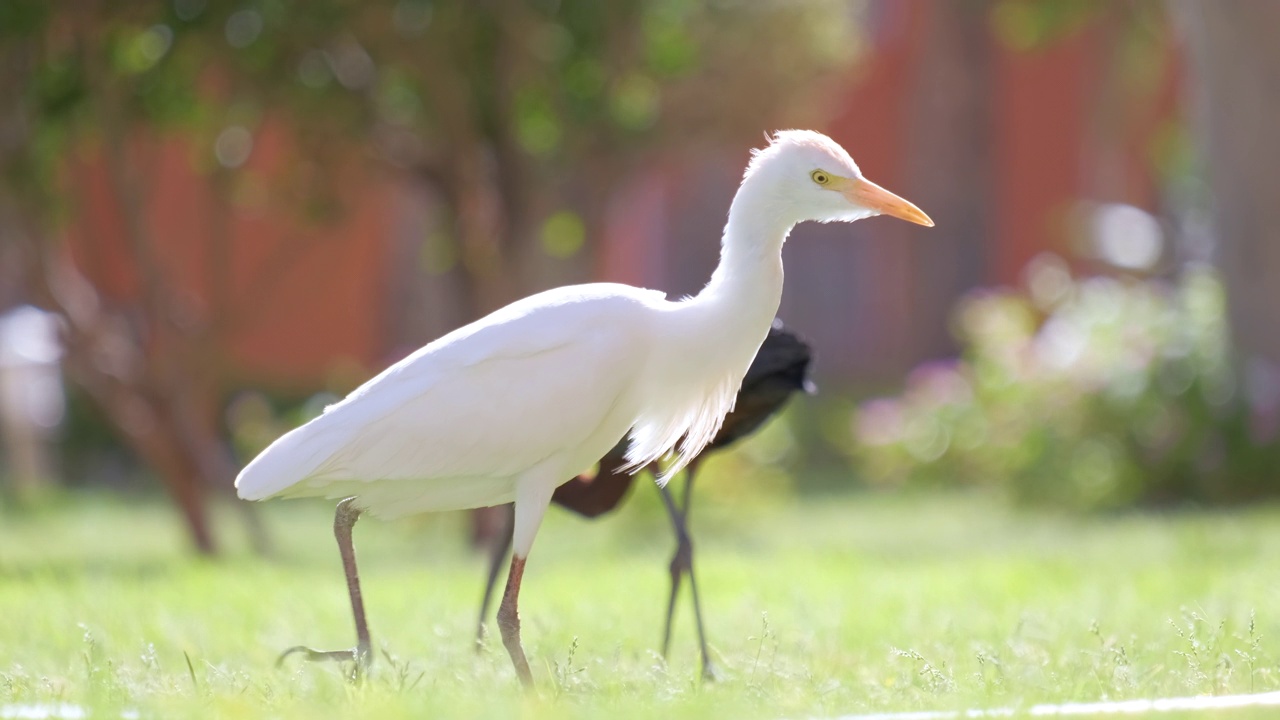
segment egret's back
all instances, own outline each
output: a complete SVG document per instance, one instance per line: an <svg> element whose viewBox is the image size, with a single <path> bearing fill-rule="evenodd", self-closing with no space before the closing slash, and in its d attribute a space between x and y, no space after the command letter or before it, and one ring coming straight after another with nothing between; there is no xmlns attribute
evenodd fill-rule
<svg viewBox="0 0 1280 720"><path fill-rule="evenodd" d="M654 305L663 302L662 294L619 285L598 284L563 288L527 298L435 341L381 373L315 419L278 439L243 470L235 483L241 498L359 495L366 509L383 516L489 505L510 501L516 477L537 465L562 463L565 480L608 451L626 432L635 418L635 406L627 394L642 366Z"/></svg>

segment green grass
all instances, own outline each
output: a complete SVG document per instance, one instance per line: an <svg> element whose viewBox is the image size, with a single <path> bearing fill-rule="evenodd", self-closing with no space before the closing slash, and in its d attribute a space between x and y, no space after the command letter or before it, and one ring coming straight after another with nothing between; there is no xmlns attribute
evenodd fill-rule
<svg viewBox="0 0 1280 720"><path fill-rule="evenodd" d="M477 656L470 643L482 561L464 547L461 518L454 516L390 523L363 521L355 529L377 658L371 680L353 688L335 665L273 664L279 650L298 643L337 648L352 644L352 626L326 505L284 501L263 507L279 546L275 559L259 559L235 545L218 561L192 559L176 521L161 503L88 496L33 514L0 514L0 704L63 701L87 705L107 717L127 707L146 717L674 717L799 718L860 712L1031 705L1035 703L1275 690L1280 687L1275 643L1280 636L1280 510L1085 519L1013 512L984 495L911 498L864 495L794 499L750 494L714 477L694 508L698 559L710 636L724 679L712 685L700 684L690 612L681 605L670 664L657 656L671 538L651 488L639 487L633 502L614 518L588 523L553 510L530 558L522 602L525 643L540 691L534 699L522 696L499 641ZM219 521L228 536L238 527L229 513Z"/></svg>

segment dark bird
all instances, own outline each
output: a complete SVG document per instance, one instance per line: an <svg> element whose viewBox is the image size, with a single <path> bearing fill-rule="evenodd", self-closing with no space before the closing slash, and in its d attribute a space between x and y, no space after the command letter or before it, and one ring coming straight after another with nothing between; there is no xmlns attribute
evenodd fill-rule
<svg viewBox="0 0 1280 720"><path fill-rule="evenodd" d="M738 393L733 411L727 414L718 433L704 451L687 466L681 501L678 505L667 486L658 486L676 536L677 546L670 563L671 586L663 635L662 654L667 657L676 599L683 577L689 576L704 677L712 680L715 676L707 645L692 561L693 551L687 523L692 488L698 464L706 454L729 446L754 432L780 409L792 394L798 391L812 394L816 388L807 376L812 357L811 348L796 335L775 321L748 370ZM625 465L628 442L625 438L599 462L599 470L594 476L580 475L557 488L552 497L553 503L587 518L594 518L616 509L630 489L635 475L619 470ZM508 505L508 524L493 547L481 606L477 635L477 647L484 636L485 624L499 571L511 547L511 513Z"/></svg>

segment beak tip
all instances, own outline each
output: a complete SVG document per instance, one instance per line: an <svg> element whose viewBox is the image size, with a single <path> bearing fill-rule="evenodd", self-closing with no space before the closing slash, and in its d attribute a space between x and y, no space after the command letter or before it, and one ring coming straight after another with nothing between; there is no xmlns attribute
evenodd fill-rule
<svg viewBox="0 0 1280 720"><path fill-rule="evenodd" d="M926 227L934 227L934 221L915 205L869 181L858 178L845 192L847 197L852 203L871 210L876 214L886 215Z"/></svg>

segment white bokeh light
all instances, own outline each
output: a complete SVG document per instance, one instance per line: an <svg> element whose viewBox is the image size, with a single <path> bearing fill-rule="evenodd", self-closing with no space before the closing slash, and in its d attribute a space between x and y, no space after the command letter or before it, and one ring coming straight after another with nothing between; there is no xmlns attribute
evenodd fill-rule
<svg viewBox="0 0 1280 720"><path fill-rule="evenodd" d="M1119 203L1099 204L1094 210L1092 218L1092 230L1096 251L1099 257L1112 265L1129 270L1151 270L1159 261L1164 251L1164 235L1158 220L1148 212L1131 205Z"/></svg>

